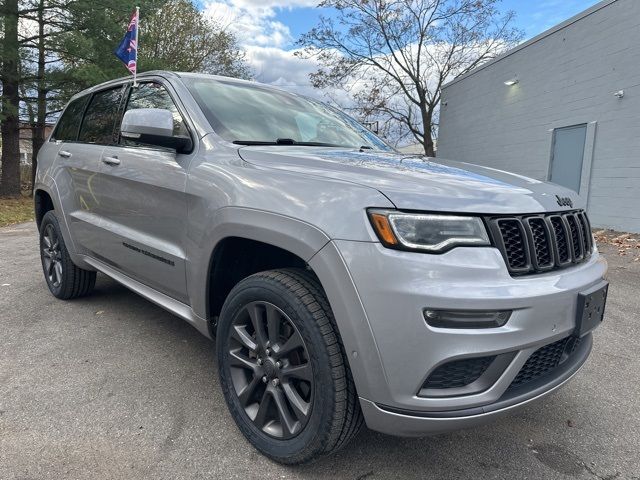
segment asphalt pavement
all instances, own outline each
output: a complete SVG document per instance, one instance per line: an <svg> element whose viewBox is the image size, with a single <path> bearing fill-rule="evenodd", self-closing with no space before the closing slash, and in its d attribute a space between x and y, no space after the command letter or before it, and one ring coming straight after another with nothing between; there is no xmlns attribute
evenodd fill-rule
<svg viewBox="0 0 640 480"><path fill-rule="evenodd" d="M581 372L560 391L488 426L421 439L393 438L364 429L354 441L336 455L302 467L283 467L264 458L243 439L229 414L218 384L213 344L185 322L141 298L101 274L92 296L69 302L58 301L47 290L41 271L34 222L0 229L0 479L188 479L241 478L245 479L334 478L356 479L415 478L452 479L640 479L640 262L618 255L612 247L602 247L610 263L609 277L611 285L605 322L596 332L593 354Z"/></svg>

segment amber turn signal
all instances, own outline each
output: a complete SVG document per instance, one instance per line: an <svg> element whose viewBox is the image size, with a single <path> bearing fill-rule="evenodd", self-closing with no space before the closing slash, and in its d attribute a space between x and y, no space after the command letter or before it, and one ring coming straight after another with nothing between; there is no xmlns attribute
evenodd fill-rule
<svg viewBox="0 0 640 480"><path fill-rule="evenodd" d="M382 242L386 245L397 245L398 241L392 229L387 216L379 213L370 213L371 222L378 236Z"/></svg>

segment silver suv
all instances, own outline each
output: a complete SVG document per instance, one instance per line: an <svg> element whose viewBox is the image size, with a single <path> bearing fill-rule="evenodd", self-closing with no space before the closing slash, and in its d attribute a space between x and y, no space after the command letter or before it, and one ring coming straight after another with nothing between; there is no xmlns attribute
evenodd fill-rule
<svg viewBox="0 0 640 480"><path fill-rule="evenodd" d="M216 343L220 382L230 411L243 435L261 452L280 463L300 463L337 450L355 436L364 422L371 429L395 435L420 436L481 424L546 395L568 381L586 361L592 347L592 330L601 322L607 293L606 262L596 251L588 219L575 193L548 183L473 165L400 154L348 116L319 102L254 83L220 77L154 71L140 76L137 87L127 78L99 85L74 96L39 155L35 200L43 269L50 292L62 300L89 294L99 271L185 320Z"/></svg>

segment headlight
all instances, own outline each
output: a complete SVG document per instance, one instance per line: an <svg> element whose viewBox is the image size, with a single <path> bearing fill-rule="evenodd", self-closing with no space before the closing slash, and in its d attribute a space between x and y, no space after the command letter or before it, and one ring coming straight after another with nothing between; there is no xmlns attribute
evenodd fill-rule
<svg viewBox="0 0 640 480"><path fill-rule="evenodd" d="M368 212L371 223L379 239L386 247L407 250L415 250L433 253L441 253L458 246L486 246L491 244L483 222L480 217L449 215L407 213L391 210L384 210L370 209Z"/></svg>

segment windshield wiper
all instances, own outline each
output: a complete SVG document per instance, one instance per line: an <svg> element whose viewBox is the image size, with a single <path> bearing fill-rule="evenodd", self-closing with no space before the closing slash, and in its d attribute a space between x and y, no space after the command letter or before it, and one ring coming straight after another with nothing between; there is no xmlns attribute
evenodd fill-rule
<svg viewBox="0 0 640 480"><path fill-rule="evenodd" d="M236 140L232 142L237 145L256 146L282 145L305 146L332 147L341 148L354 148L348 146L329 143L321 142L302 142L287 138L280 138L275 141L266 141L244 140Z"/></svg>

